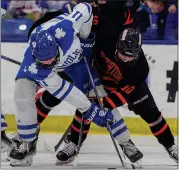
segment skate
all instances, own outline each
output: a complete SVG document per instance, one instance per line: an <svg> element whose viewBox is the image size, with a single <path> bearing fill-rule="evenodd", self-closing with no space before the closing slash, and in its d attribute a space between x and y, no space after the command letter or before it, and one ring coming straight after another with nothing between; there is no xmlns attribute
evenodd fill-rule
<svg viewBox="0 0 179 170"><path fill-rule="evenodd" d="M13 147L15 146L15 143L12 141L14 140L12 140L6 135L5 131L1 131L1 143L2 141L1 146L1 151L2 153L7 152Z"/></svg>
<svg viewBox="0 0 179 170"><path fill-rule="evenodd" d="M120 145L120 146L122 149L124 153L124 157L127 156L127 157L132 163L136 163L138 161L143 158L143 155L140 151L134 144L130 139L127 143L126 141L125 143Z"/></svg>
<svg viewBox="0 0 179 170"><path fill-rule="evenodd" d="M12 149L9 155L10 159L10 165L13 166L30 166L32 163L32 158L36 153L36 148L37 140L39 138L34 139L33 141L29 142L24 141L20 146L21 147Z"/></svg>
<svg viewBox="0 0 179 170"><path fill-rule="evenodd" d="M18 133L14 134L14 137L11 138L13 139L10 139L14 142L14 146L17 150L19 148L22 143L23 142L21 138L20 138ZM10 159L9 155L11 151L13 148L11 148L11 149L7 155L6 160L9 161L10 161Z"/></svg>
<svg viewBox="0 0 179 170"><path fill-rule="evenodd" d="M75 159L76 154L77 150L77 145L73 144L75 143L70 142L66 144L65 144L61 151L60 150L56 156L57 160L56 165L61 165L70 163L74 161Z"/></svg>
<svg viewBox="0 0 179 170"><path fill-rule="evenodd" d="M18 133L15 133L13 138L12 139L13 143L14 141L14 147L16 147L18 149L22 143L23 142L21 138L20 138ZM40 131L40 127L38 125L36 132L36 136L38 137ZM11 159L9 155L12 149L11 149L8 154L6 158L8 162L9 160L10 162L10 158Z"/></svg>
<svg viewBox="0 0 179 170"><path fill-rule="evenodd" d="M177 164L178 162L178 149L177 145L173 144L175 145L170 146L172 147L165 148L167 151L171 159L172 158Z"/></svg>

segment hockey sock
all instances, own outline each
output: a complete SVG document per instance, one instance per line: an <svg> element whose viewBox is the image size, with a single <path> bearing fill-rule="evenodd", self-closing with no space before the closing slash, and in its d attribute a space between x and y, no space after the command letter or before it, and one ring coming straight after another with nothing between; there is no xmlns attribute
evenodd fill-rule
<svg viewBox="0 0 179 170"><path fill-rule="evenodd" d="M170 130L168 123L166 121L163 117L161 113L158 109L158 108L155 107L151 109L146 111L141 112L140 115L145 121L149 124L151 131L156 138L157 138L159 143L163 145L164 147L168 147L173 145L174 143L174 138Z"/></svg>
<svg viewBox="0 0 179 170"><path fill-rule="evenodd" d="M74 118L72 122L71 131L70 140L77 145L78 145L79 135L80 134L80 130L82 119L82 114L77 110ZM86 138L90 128L90 125L89 121L84 119L83 133L82 138L82 144Z"/></svg>
<svg viewBox="0 0 179 170"><path fill-rule="evenodd" d="M151 130L154 136L158 139L159 143L163 145L163 146L169 148L167 147L171 147L174 143L174 138L171 132L168 124L165 119L164 119L162 115L160 115L160 117L154 122L149 124Z"/></svg>
<svg viewBox="0 0 179 170"><path fill-rule="evenodd" d="M38 125L40 125L48 115L49 113L52 109L54 107L61 103L61 100L60 100L56 98L47 91L44 91L40 96L39 93L37 97L36 98L36 107L37 113Z"/></svg>

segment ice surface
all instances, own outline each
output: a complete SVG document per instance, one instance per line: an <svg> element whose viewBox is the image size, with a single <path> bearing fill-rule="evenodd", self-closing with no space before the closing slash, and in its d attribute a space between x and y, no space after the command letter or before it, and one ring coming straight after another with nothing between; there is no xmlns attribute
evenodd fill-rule
<svg viewBox="0 0 179 170"><path fill-rule="evenodd" d="M64 166L55 166L56 159L55 154L52 150L55 145L58 141L62 135L48 134L42 134L39 136L38 147L38 152L34 158L33 164L29 167L11 167L5 159L5 155L1 154L1 166L2 170L22 169L45 170L57 169L60 170L71 170L76 169L83 170L87 169L92 170L106 170L109 168L115 167L119 169L123 169L110 138L108 135L98 135L88 136L88 138L85 142L82 148L78 157L78 162L77 166L73 166L73 164L68 165ZM161 145L157 141L154 137L132 137L132 139L144 154L143 163L143 169L178 169L176 163L171 159L169 157L167 153ZM44 140L49 147L51 153L44 149Z"/></svg>

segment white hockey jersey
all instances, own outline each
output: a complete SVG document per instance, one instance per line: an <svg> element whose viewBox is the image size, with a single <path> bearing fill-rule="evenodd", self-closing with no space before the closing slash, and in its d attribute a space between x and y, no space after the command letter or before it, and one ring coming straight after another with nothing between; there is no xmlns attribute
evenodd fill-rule
<svg viewBox="0 0 179 170"><path fill-rule="evenodd" d="M88 102L87 107L85 107L81 110L89 108L90 103L87 99L85 95L71 84L57 75L56 70L57 69L61 71L73 64L79 62L81 59L81 55L82 51L79 38L78 38L77 34L83 38L87 38L91 32L92 20L93 19L91 6L87 3L81 3L75 6L73 12L69 15L65 14L57 17L37 27L32 33L41 31L42 30L47 30L51 35L55 37L56 41L59 46L60 56L60 61L58 65L53 69L40 67L35 61L32 55L32 52L29 46L27 50L26 50L23 62L17 75L16 79L21 79L23 78L32 80L36 82L42 86L47 90L54 96L61 100L65 100L69 103L78 108L79 108L79 103L81 102ZM80 97L80 102L77 99L79 99L79 95Z"/></svg>

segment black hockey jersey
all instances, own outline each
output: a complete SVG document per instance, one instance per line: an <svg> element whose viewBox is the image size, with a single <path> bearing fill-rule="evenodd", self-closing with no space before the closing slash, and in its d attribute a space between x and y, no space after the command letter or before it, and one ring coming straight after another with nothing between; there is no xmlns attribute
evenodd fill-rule
<svg viewBox="0 0 179 170"><path fill-rule="evenodd" d="M135 93L135 88L141 83L145 81L148 75L149 69L148 63L142 50L138 59L138 60L134 66L130 68L123 63L117 61L115 57L116 45L119 35L124 29L129 27L133 27L134 20L133 19L132 14L129 9L121 5L117 2L112 2L101 8L101 14L103 18L99 22L98 27L96 33L97 36L96 41L96 46L95 53L96 55L95 60L95 64L99 72L105 88L110 93L106 99L108 100L110 99L119 106L125 103L125 98L130 98L131 95ZM119 97L122 100L119 103Z"/></svg>

